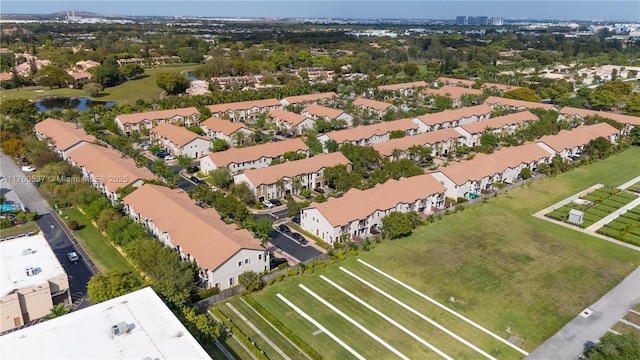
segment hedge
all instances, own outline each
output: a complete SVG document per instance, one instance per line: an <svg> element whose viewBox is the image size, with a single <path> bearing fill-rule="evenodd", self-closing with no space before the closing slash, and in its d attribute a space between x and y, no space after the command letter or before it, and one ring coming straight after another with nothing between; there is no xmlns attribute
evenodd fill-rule
<svg viewBox="0 0 640 360"><path fill-rule="evenodd" d="M253 343L247 338L245 334L232 323L220 310L216 308L211 308L212 312L219 318L220 318L226 327L231 330L233 334L243 342L258 359L263 360L269 360L269 358Z"/></svg>
<svg viewBox="0 0 640 360"><path fill-rule="evenodd" d="M285 326L262 306L256 300L249 296L244 296L245 301L251 306L282 333L286 336L292 341L302 350L306 352L312 359L317 360L322 359L322 356L318 353L288 328Z"/></svg>

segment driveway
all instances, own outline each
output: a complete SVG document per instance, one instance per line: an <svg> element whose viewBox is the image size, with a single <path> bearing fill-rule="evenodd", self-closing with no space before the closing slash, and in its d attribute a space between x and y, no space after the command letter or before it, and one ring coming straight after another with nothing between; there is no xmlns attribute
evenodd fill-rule
<svg viewBox="0 0 640 360"><path fill-rule="evenodd" d="M270 236L271 238L270 243L283 251L299 261L303 262L311 259L322 254L323 253L312 246L308 244L303 246L288 236L274 229L272 229Z"/></svg>
<svg viewBox="0 0 640 360"><path fill-rule="evenodd" d="M39 214L48 214L51 210L48 203L41 195L31 182L34 173L23 173L13 159L0 151L0 162L2 165L0 168L0 174L3 178L2 181L15 193L20 200L24 207L28 207L31 212L36 212Z"/></svg>

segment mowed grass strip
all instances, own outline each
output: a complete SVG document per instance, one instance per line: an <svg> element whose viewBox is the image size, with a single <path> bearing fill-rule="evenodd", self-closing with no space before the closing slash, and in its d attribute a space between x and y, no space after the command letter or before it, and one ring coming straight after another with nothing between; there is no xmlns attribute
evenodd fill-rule
<svg viewBox="0 0 640 360"><path fill-rule="evenodd" d="M612 328L612 330L622 334L632 334L636 336L636 337L640 339L640 329L637 328L627 324L621 322L617 322Z"/></svg>
<svg viewBox="0 0 640 360"><path fill-rule="evenodd" d="M287 339L277 331L268 323L239 298L235 298L232 300L228 301L273 342L286 354L293 359L302 359L307 356L296 347Z"/></svg>
<svg viewBox="0 0 640 360"><path fill-rule="evenodd" d="M344 268L371 283L378 288L427 317L491 355L504 359L520 359L525 356L521 353L462 320L450 313L390 280L380 275L360 264L357 263ZM351 277L344 272L335 276L337 282L351 284ZM414 315L416 324L429 325L424 320ZM408 311L397 304L397 309L392 310L394 314ZM509 334L503 331L496 335L505 339L509 339ZM451 308L449 300L444 306ZM469 349L480 357L479 352ZM458 341L459 346L467 346ZM350 288L354 286L349 284Z"/></svg>
<svg viewBox="0 0 640 360"><path fill-rule="evenodd" d="M139 274L135 269L126 259L100 231L78 209L73 208L63 209L63 218L67 217L70 219L63 219L67 222L73 220L77 221L81 228L73 233L99 269L102 271L119 270L124 271L129 271L135 274Z"/></svg>
<svg viewBox="0 0 640 360"><path fill-rule="evenodd" d="M216 306L237 328L251 341L255 343L256 347L260 350L270 359L285 359L261 337L230 308L226 304L228 302L222 302Z"/></svg>

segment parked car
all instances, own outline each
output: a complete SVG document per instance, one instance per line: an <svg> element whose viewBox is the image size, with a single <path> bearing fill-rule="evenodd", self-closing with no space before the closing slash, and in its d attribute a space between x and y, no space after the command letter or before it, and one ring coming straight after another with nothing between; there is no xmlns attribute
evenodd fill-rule
<svg viewBox="0 0 640 360"><path fill-rule="evenodd" d="M319 193L323 194L325 193L324 189L317 187L319 188L316 188L313 190Z"/></svg>
<svg viewBox="0 0 640 360"><path fill-rule="evenodd" d="M175 157L172 155L166 155L164 158L165 161L175 160Z"/></svg>
<svg viewBox="0 0 640 360"><path fill-rule="evenodd" d="M280 224L279 227L278 227L281 232L287 233L291 231L289 227L288 226L284 224Z"/></svg>
<svg viewBox="0 0 640 360"><path fill-rule="evenodd" d="M79 257L76 252L69 252L67 255L70 262L75 263L77 263L79 261Z"/></svg>
<svg viewBox="0 0 640 360"><path fill-rule="evenodd" d="M30 166L22 166L22 171L25 172L32 172L36 170L34 167Z"/></svg>
<svg viewBox="0 0 640 360"><path fill-rule="evenodd" d="M263 200L263 204L268 208L273 208L274 206L269 200L265 200L264 202Z"/></svg>
<svg viewBox="0 0 640 360"><path fill-rule="evenodd" d="M276 199L270 199L269 201L275 206L281 206L282 204L282 202L280 200Z"/></svg>
<svg viewBox="0 0 640 360"><path fill-rule="evenodd" d="M277 267L282 264L288 263L287 259L283 258L276 257L272 257L270 260L270 268L272 269Z"/></svg>
<svg viewBox="0 0 640 360"><path fill-rule="evenodd" d="M289 133L285 133L282 135L286 138L292 138L293 136L293 135Z"/></svg>
<svg viewBox="0 0 640 360"><path fill-rule="evenodd" d="M195 176L192 176L191 175L190 180L196 184L206 183L204 182L206 181L201 180Z"/></svg>
<svg viewBox="0 0 640 360"><path fill-rule="evenodd" d="M299 243L302 244L306 244L307 242L307 241L301 234L294 232L292 232L291 235L291 237Z"/></svg>
<svg viewBox="0 0 640 360"><path fill-rule="evenodd" d="M169 155L166 151L163 150L155 154L158 158L163 158Z"/></svg>

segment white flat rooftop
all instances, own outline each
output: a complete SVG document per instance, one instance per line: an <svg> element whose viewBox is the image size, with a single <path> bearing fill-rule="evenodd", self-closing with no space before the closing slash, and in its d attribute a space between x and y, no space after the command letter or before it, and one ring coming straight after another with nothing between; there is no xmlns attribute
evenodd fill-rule
<svg viewBox="0 0 640 360"><path fill-rule="evenodd" d="M146 359L212 359L151 288L148 287L123 296L88 307L48 321L10 333L0 337L0 359ZM121 335L112 335L112 326L122 322L127 324L128 332Z"/></svg>
<svg viewBox="0 0 640 360"><path fill-rule="evenodd" d="M24 289L45 283L50 279L62 275L67 275L50 246L48 242L42 234L37 235L17 238L0 242L0 296L5 296L18 289ZM27 275L26 268L33 268L32 275Z"/></svg>

